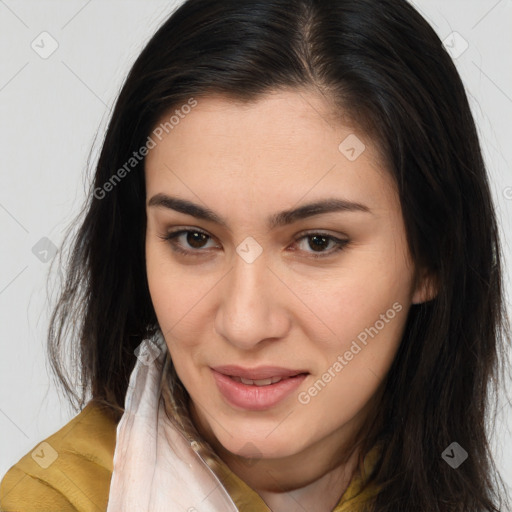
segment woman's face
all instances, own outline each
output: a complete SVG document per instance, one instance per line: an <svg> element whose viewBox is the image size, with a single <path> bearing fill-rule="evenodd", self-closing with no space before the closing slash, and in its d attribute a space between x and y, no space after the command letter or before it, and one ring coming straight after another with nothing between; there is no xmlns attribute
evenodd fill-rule
<svg viewBox="0 0 512 512"><path fill-rule="evenodd" d="M289 91L270 94L252 104L243 104L218 96L190 101L194 108L183 108L172 124L153 132L155 145L146 158L147 216L146 256L149 287L156 314L178 375L192 398L191 411L196 424L216 444L229 452L249 457L286 457L316 447L339 446L365 418L397 351L410 305L427 299L420 279L415 287L415 270L408 252L400 206L393 181L379 158L373 142L363 133L333 120L323 99L313 93ZM226 375L257 379L256 384ZM182 232L169 240L163 239L170 233ZM166 122L174 112L161 119Z"/></svg>

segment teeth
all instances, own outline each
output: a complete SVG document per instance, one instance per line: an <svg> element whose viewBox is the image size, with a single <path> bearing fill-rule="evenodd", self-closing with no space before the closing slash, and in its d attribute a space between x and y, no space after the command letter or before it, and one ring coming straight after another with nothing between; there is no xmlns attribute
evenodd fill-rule
<svg viewBox="0 0 512 512"><path fill-rule="evenodd" d="M240 382L247 385L266 386L277 383L278 382L282 380L282 378L280 377L274 377L265 379L255 380L243 378L235 376L231 376L232 379L238 382Z"/></svg>

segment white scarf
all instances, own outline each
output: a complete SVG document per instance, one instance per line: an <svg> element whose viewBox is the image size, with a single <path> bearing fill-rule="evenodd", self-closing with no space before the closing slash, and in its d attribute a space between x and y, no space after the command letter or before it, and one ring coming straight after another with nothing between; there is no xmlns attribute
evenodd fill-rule
<svg viewBox="0 0 512 512"><path fill-rule="evenodd" d="M238 512L238 509L217 476L207 462L210 453L205 451L204 446L194 441L189 434L175 422L171 421L166 413L166 403L161 391L161 385L169 360L168 348L159 330L152 339L143 341L139 347L138 359L130 377L125 403L125 411L117 427L117 436L107 512ZM179 418L179 410L170 413Z"/></svg>

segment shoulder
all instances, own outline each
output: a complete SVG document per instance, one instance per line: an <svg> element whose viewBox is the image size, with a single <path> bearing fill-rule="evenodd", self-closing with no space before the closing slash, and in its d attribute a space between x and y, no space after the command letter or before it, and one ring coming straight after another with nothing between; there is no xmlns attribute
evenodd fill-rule
<svg viewBox="0 0 512 512"><path fill-rule="evenodd" d="M111 417L101 405L91 400L81 412L59 430L37 445L8 470L0 484L0 510L5 512L52 511L80 511L105 510L107 505L116 439L117 422Z"/></svg>

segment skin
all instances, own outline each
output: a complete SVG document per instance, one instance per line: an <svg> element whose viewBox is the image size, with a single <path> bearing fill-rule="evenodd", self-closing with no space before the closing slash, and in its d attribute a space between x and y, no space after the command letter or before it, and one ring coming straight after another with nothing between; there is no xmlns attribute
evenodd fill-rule
<svg viewBox="0 0 512 512"><path fill-rule="evenodd" d="M262 497L274 512L302 510L330 511L337 503L354 474L358 452L349 453L357 431L376 409L381 386L399 346L410 305L433 298L430 276L411 262L397 191L373 141L355 127L335 119L325 99L313 91L288 91L272 92L247 105L219 95L199 99L196 107L150 151L145 162L147 203L155 195L161 193L193 201L227 219L228 227L159 206L147 206L146 258L148 282L156 314L178 374L191 397L190 413L198 430L233 471ZM246 367L276 365L310 372L300 389L270 409L250 412L229 405L219 391L209 367L234 363ZM350 346L360 333L374 324L397 302L402 308L307 405L299 402L297 393L307 391ZM371 212L336 212L318 215L270 230L266 224L267 216L317 200L336 197L367 205ZM163 237L177 228L198 229L209 234L205 239L181 236L174 243L200 256L179 255ZM355 161L351 161L337 148L349 134L355 134L367 147ZM235 250L250 235L263 248L260 257L248 264ZM337 252L333 241L318 249L311 237L316 231L350 242Z"/></svg>

